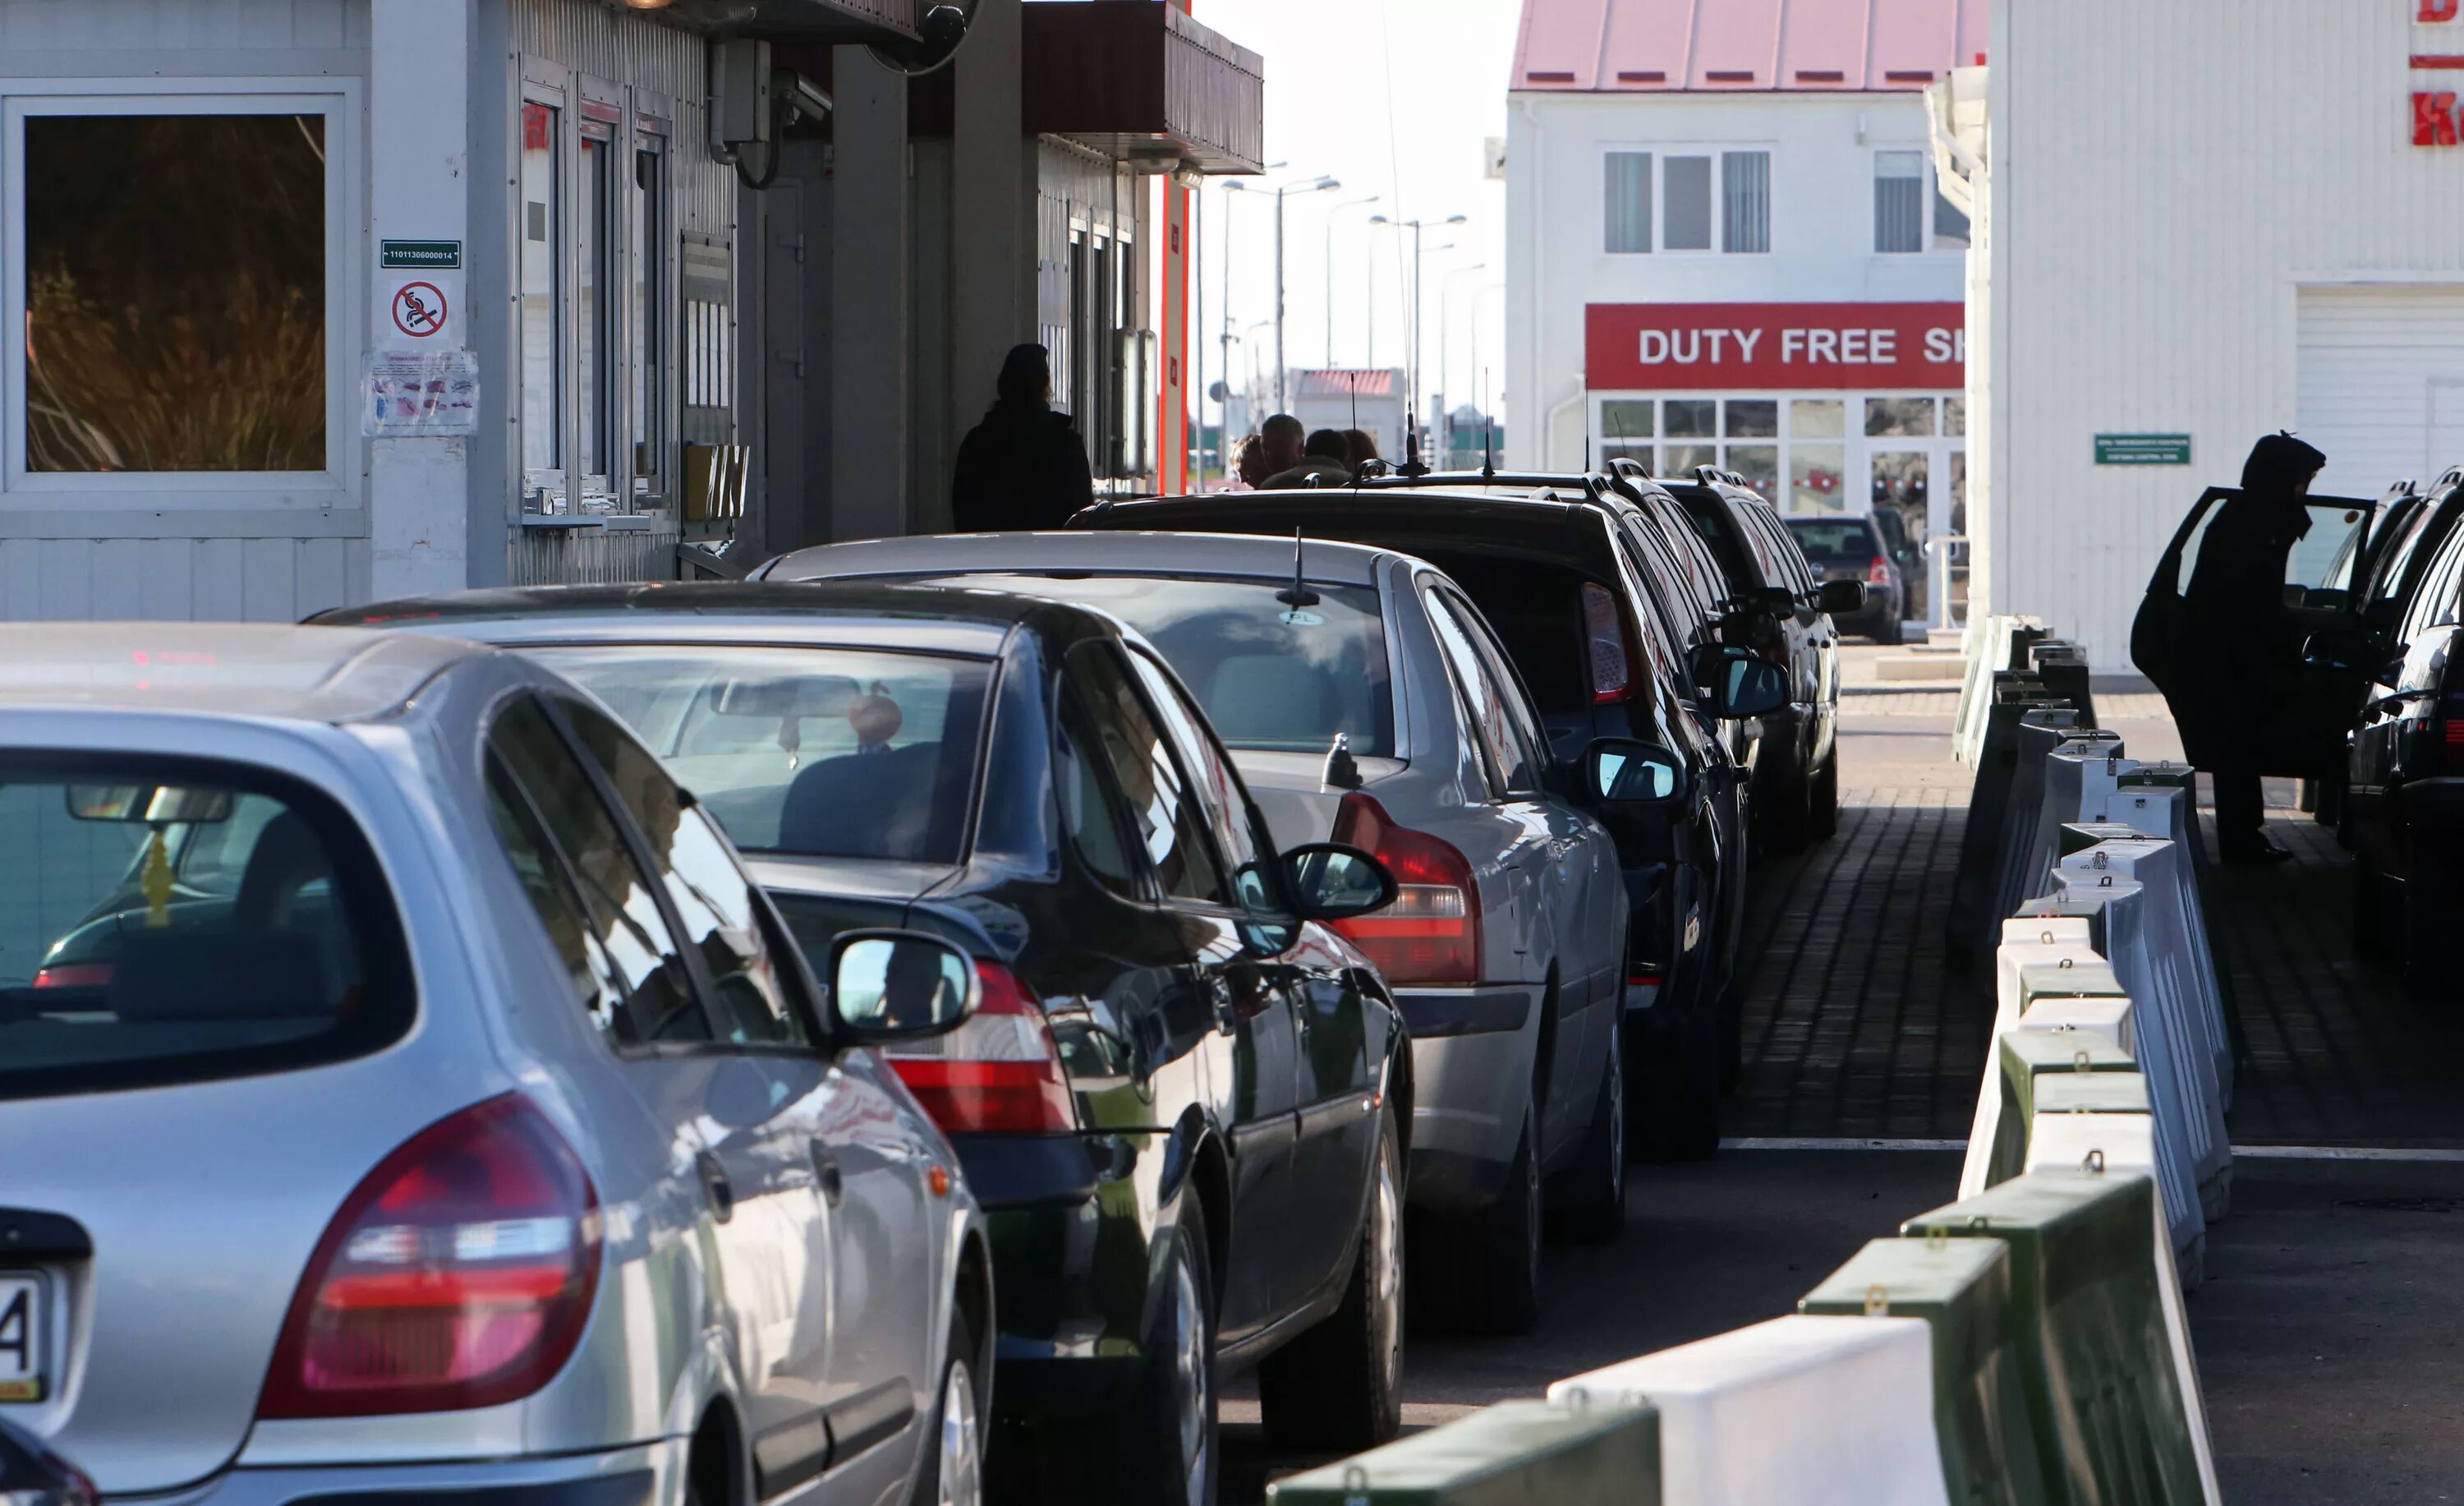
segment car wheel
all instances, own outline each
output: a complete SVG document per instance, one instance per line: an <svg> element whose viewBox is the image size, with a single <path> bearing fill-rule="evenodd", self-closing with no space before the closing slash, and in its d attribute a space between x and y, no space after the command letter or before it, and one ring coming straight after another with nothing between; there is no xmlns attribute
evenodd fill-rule
<svg viewBox="0 0 2464 1506"><path fill-rule="evenodd" d="M934 1429L926 1438L922 1470L911 1497L915 1506L980 1506L984 1496L984 1421L975 1368L978 1352L972 1327L962 1313L954 1318Z"/></svg>
<svg viewBox="0 0 2464 1506"><path fill-rule="evenodd" d="M1572 1191L1558 1217L1560 1232L1573 1243L1596 1245L1611 1244L1622 1234L1626 1222L1625 1180L1627 1111L1621 1021L1614 1025L1595 1108L1572 1176Z"/></svg>
<svg viewBox="0 0 2464 1506"><path fill-rule="evenodd" d="M1528 1334L1537 1324L1540 1306L1540 1259L1544 1213L1536 1105L1527 1101L1519 1140L1500 1198L1490 1208L1464 1218L1446 1220L1431 1230L1437 1236L1415 1241L1423 1255L1414 1273L1415 1312L1431 1326L1453 1333L1507 1337Z"/></svg>
<svg viewBox="0 0 2464 1506"><path fill-rule="evenodd" d="M1809 826L1811 836L1815 840L1826 840L1837 834L1839 812L1839 796L1837 756L1836 749L1833 756L1825 762L1813 786Z"/></svg>
<svg viewBox="0 0 2464 1506"><path fill-rule="evenodd" d="M1887 620L1881 625L1875 634L1876 641L1884 646L1901 646L1904 640L1904 627L1898 610L1886 611Z"/></svg>
<svg viewBox="0 0 2464 1506"><path fill-rule="evenodd" d="M1144 1341L1145 1361L1135 1394L1120 1415L1110 1446L1103 1449L1111 1473L1098 1488L1116 1500L1172 1506L1215 1506L1220 1473L1220 1442L1215 1374L1215 1296L1205 1214L1193 1189L1183 1189L1181 1211L1169 1235L1156 1314Z"/></svg>
<svg viewBox="0 0 2464 1506"><path fill-rule="evenodd" d="M1720 1023L1715 1003L1698 1000L1692 1017L1680 1021L1676 1040L1642 1049L1629 1069L1648 1096L1642 1107L1641 1149L1655 1160L1694 1161L1709 1159L1718 1148L1720 1113Z"/></svg>
<svg viewBox="0 0 2464 1506"><path fill-rule="evenodd" d="M1338 1311L1263 1362L1258 1376L1262 1416L1269 1438L1281 1449L1354 1453L1391 1440L1400 1431L1404 1286L1404 1244L1401 1152L1393 1108L1383 1111L1377 1151L1353 1268Z"/></svg>

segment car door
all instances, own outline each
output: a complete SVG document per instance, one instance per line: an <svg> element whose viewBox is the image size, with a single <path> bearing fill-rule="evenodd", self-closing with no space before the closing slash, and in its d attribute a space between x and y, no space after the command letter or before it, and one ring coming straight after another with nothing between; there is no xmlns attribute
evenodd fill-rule
<svg viewBox="0 0 2464 1506"><path fill-rule="evenodd" d="M1581 1064L1593 1059L1606 1030L1591 1009L1603 984L1582 954L1571 925L1583 914L1573 897L1573 851L1578 827L1543 787L1545 736L1529 723L1528 700L1476 609L1451 586L1432 584L1422 593L1443 657L1492 774L1490 814L1506 832L1502 850L1521 969L1513 976L1538 983L1554 968L1558 982L1554 1020L1548 1024L1547 1092L1538 1106L1544 1162L1580 1133L1591 1101L1583 1090L1558 1091L1558 1085L1591 1082Z"/></svg>
<svg viewBox="0 0 2464 1506"><path fill-rule="evenodd" d="M1289 1248L1292 1279L1277 1296L1287 1311L1332 1278L1358 1225L1375 1143L1377 1120L1371 1109L1377 1088L1361 1000L1353 987L1329 970L1298 962L1300 929L1283 905L1278 847L1211 728L1177 680L1158 660L1133 649L1130 658L1194 779L1196 793L1227 865L1241 910L1244 958L1277 991L1293 1024L1296 1113L1290 1198L1296 1220Z"/></svg>
<svg viewBox="0 0 2464 1506"><path fill-rule="evenodd" d="M705 970L697 964L646 831L629 820L606 775L539 698L523 695L498 710L488 734L492 794L499 831L520 832L534 850L551 852L584 918L583 948L605 979L597 1013L631 1088L673 1148L677 1179L699 1194L700 1214L687 1236L704 1265L710 1301L737 1363L737 1384L763 1495L815 1478L830 1459L823 1387L831 1368L826 1213L808 1164L795 1152L784 1095L769 1060L724 1046ZM636 800L674 802L672 793L637 789Z"/></svg>
<svg viewBox="0 0 2464 1506"><path fill-rule="evenodd" d="M1070 650L1067 662L1071 690L1089 710L1091 731L1155 881L1154 917L1176 933L1188 963L1184 997L1202 1009L1216 1038L1207 1055L1210 1096L1230 1150L1232 1205L1225 1268L1219 1274L1219 1339L1232 1344L1279 1316L1298 1264L1290 1251L1299 1239L1293 1163L1298 1103L1297 1027L1282 980L1244 945L1239 909L1195 779L1135 681L1135 672L1115 645L1087 641ZM1158 1005L1169 1014L1179 1007L1168 999Z"/></svg>
<svg viewBox="0 0 2464 1506"><path fill-rule="evenodd" d="M2405 765L2418 731L2440 712L2438 701L2458 614L2458 596L2464 589L2464 529L2450 534L2428 565L2395 631L2394 664L2400 666L2387 682L2372 685L2354 732L2347 802L2357 838L2373 863L2400 870L2400 860L2387 826L2387 801L2400 781L2418 774Z"/></svg>
<svg viewBox="0 0 2464 1506"><path fill-rule="evenodd" d="M2320 496L2304 499L2311 526L2286 556L2282 622L2275 624L2214 624L2197 620L2184 593L2193 578L2207 532L2224 506L2242 498L2238 489L2211 488L2194 503L2158 563L2134 623L2131 643L2134 662L2170 697L2200 675L2199 648L2214 634L2237 631L2280 635L2281 645L2272 672L2265 734L2254 740L2264 761L2260 773L2309 778L2344 764L2345 740L2377 662L2359 647L2365 643L2374 501ZM2302 646L2314 640L2322 645L2351 645L2347 652L2305 653Z"/></svg>

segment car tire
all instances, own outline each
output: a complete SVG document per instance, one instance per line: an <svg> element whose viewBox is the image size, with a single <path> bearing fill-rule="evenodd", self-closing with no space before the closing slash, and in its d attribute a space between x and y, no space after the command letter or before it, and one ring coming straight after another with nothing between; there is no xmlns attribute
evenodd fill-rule
<svg viewBox="0 0 2464 1506"><path fill-rule="evenodd" d="M1888 619L1879 627L1874 636L1877 643L1885 646L1902 646L1904 641L1904 625L1900 619L1900 613L1895 610L1885 613Z"/></svg>
<svg viewBox="0 0 2464 1506"><path fill-rule="evenodd" d="M1147 1358L1134 1393L1119 1415L1097 1470L1110 1469L1095 1490L1118 1501L1173 1506L1216 1506L1221 1472L1221 1446L1215 1369L1215 1277L1210 1266L1206 1215L1193 1189L1184 1187L1180 1213L1167 1237L1160 1301L1143 1346Z"/></svg>
<svg viewBox="0 0 2464 1506"><path fill-rule="evenodd" d="M1400 1430L1405 1265L1401 1149L1392 1106L1384 1110L1360 1238L1342 1302L1337 1311L1267 1358L1257 1372L1262 1416L1268 1438L1281 1450L1354 1453L1392 1440Z"/></svg>
<svg viewBox="0 0 2464 1506"><path fill-rule="evenodd" d="M1567 1197L1556 1216L1557 1230L1569 1243L1607 1246L1620 1237L1626 1226L1627 1106L1625 1089L1625 1069L1621 1021L1612 1026L1612 1036L1592 1119L1569 1179Z"/></svg>
<svg viewBox="0 0 2464 1506"><path fill-rule="evenodd" d="M1813 785L1809 824L1810 835L1816 841L1826 840L1836 835L1838 827L1839 800L1837 755L1836 749L1833 756L1824 763Z"/></svg>
<svg viewBox="0 0 2464 1506"><path fill-rule="evenodd" d="M1640 1071L1630 1061L1629 1075L1641 1085L1648 1100L1641 1106L1640 1147L1649 1158L1661 1161L1697 1161L1708 1159L1717 1152L1720 1131L1720 1023L1716 1008L1706 1001L1698 1005L1694 1018L1680 1022L1677 1039L1659 1049L1639 1052Z"/></svg>
<svg viewBox="0 0 2464 1506"><path fill-rule="evenodd" d="M1518 1143L1499 1200L1485 1210L1465 1217L1429 1221L1431 1237L1417 1239L1414 1246L1424 1253L1412 1277L1418 1316L1430 1327L1448 1333L1510 1338L1529 1333L1537 1324L1540 1309L1540 1258L1544 1213L1536 1104L1527 1101Z"/></svg>
<svg viewBox="0 0 2464 1506"><path fill-rule="evenodd" d="M924 1441L922 1464L911 1499L914 1506L980 1506L985 1497L985 1417L982 1384L975 1370L980 1361L972 1326L962 1312L954 1317L938 1401Z"/></svg>

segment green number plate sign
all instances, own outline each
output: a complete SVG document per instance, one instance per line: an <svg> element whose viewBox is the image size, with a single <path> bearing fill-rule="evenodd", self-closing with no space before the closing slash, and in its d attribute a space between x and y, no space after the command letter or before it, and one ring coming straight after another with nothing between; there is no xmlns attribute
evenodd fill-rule
<svg viewBox="0 0 2464 1506"><path fill-rule="evenodd" d="M2188 434L2100 434L2095 435L2095 463L2099 465L2151 465L2187 466L2191 464L2191 437Z"/></svg>
<svg viewBox="0 0 2464 1506"><path fill-rule="evenodd" d="M462 242L455 240L387 240L381 241L381 266L385 269L443 271L459 270L462 265Z"/></svg>

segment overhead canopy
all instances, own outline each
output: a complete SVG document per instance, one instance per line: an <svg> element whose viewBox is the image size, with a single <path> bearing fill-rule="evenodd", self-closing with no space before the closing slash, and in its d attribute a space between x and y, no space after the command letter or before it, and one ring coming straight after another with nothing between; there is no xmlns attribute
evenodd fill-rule
<svg viewBox="0 0 2464 1506"><path fill-rule="evenodd" d="M1168 167L1184 163L1215 174L1253 174L1264 170L1264 58L1202 26L1167 0L1140 2L1024 5L1023 113L1027 132L1067 138L1116 160Z"/></svg>
<svg viewBox="0 0 2464 1506"><path fill-rule="evenodd" d="M916 40L925 0L672 0L654 14L706 34L753 37L766 40L875 44Z"/></svg>

